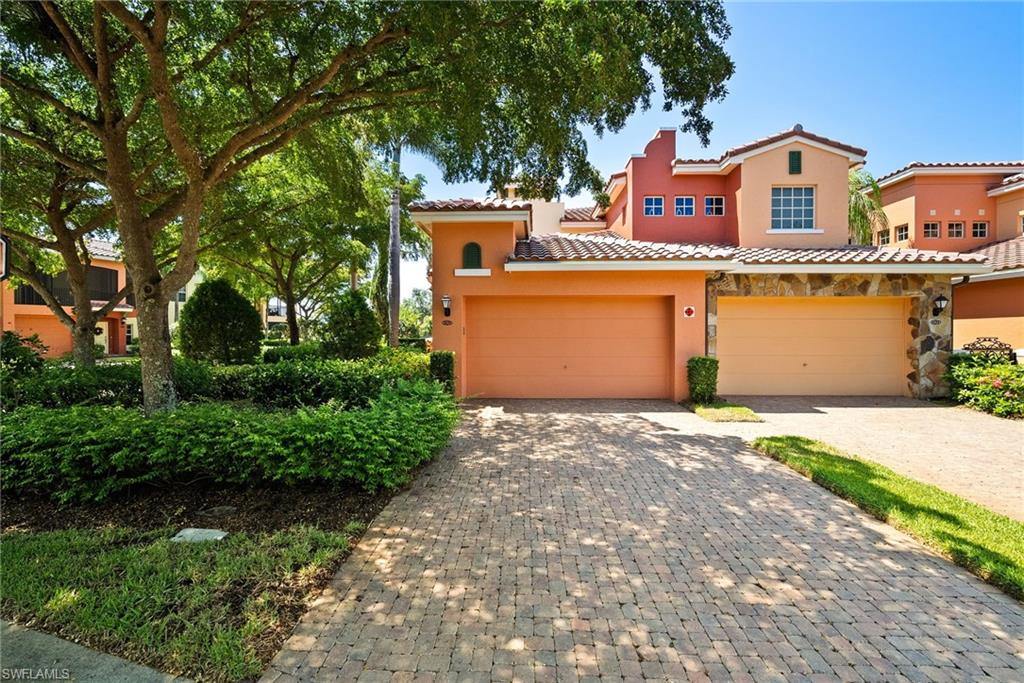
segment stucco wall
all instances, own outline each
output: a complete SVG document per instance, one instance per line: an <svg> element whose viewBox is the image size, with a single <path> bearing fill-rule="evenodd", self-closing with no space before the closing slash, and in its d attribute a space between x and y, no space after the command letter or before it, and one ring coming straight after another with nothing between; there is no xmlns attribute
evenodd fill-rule
<svg viewBox="0 0 1024 683"><path fill-rule="evenodd" d="M986 194L988 188L997 183L1003 176L996 175L932 176L915 176L906 182L912 184L912 190L915 196L915 229L920 236L924 222L937 221L941 223L941 237L937 239L922 239L914 246L943 251L967 251L996 241L996 201ZM972 238L971 233L973 221L987 221L989 225L989 236L985 238ZM948 226L949 222L964 222L964 238L948 238Z"/></svg>
<svg viewBox="0 0 1024 683"><path fill-rule="evenodd" d="M1024 188L1018 190L996 198L996 212L995 225L997 240L1006 240L1022 234L1022 222L1024 215Z"/></svg>
<svg viewBox="0 0 1024 683"><path fill-rule="evenodd" d="M957 349L981 336L994 336L1018 349L1024 348L1024 277L1002 279L968 283L954 287L955 314L954 319L954 345Z"/></svg>
<svg viewBox="0 0 1024 683"><path fill-rule="evenodd" d="M952 345L952 301L944 313L935 317L931 316L933 300L941 294L952 300L949 276L880 274L864 275L794 274L764 275L721 274L708 280L707 313L707 347L709 355L715 355L717 343L717 309L719 296L907 296L910 302L910 314L908 318L908 345L906 351L910 371L907 375L908 394L920 398L942 397L948 394L948 387L942 379Z"/></svg>

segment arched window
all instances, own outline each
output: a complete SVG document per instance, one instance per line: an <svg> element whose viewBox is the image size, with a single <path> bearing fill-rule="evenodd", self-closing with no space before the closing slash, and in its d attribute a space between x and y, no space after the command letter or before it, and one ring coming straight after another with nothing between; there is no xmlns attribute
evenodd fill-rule
<svg viewBox="0 0 1024 683"><path fill-rule="evenodd" d="M482 268L482 254L480 244L473 242L469 242L463 247L462 262L462 268L467 269L478 269Z"/></svg>

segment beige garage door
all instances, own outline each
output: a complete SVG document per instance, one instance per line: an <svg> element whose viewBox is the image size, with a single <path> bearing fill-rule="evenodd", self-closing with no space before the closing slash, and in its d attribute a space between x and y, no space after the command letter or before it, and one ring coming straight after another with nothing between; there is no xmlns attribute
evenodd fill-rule
<svg viewBox="0 0 1024 683"><path fill-rule="evenodd" d="M532 398L665 398L671 396L671 310L669 300L663 297L473 297L467 298L466 361L465 365L467 394L485 397Z"/></svg>
<svg viewBox="0 0 1024 683"><path fill-rule="evenodd" d="M719 392L724 395L901 395L907 392L906 376L910 368L906 354L909 332L907 321L908 301L903 297L720 297L718 303L717 354L720 361Z"/></svg>

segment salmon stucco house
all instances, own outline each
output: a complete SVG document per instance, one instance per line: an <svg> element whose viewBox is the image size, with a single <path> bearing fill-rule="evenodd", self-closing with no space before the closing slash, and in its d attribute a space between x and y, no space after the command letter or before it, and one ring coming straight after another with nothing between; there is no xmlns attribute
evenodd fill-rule
<svg viewBox="0 0 1024 683"><path fill-rule="evenodd" d="M951 279L991 272L984 255L848 245L848 170L864 163L866 150L807 132L800 126L729 150L715 159L676 159L675 129L663 129L607 183L608 208L566 209L561 203L516 198L423 201L412 205L413 220L432 237L434 348L455 351L457 394L468 397L686 398L685 364L691 356L709 354L720 360L719 389L721 394L898 395L929 397L945 394L942 376L951 347Z"/></svg>

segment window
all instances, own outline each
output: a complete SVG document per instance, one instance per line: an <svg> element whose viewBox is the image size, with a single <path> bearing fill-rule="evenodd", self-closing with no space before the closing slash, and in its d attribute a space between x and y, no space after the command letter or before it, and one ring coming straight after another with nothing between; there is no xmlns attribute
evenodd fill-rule
<svg viewBox="0 0 1024 683"><path fill-rule="evenodd" d="M705 216L724 216L724 196L705 196Z"/></svg>
<svg viewBox="0 0 1024 683"><path fill-rule="evenodd" d="M132 344L133 340L133 324L126 324L126 332L125 337L126 341L126 345Z"/></svg>
<svg viewBox="0 0 1024 683"><path fill-rule="evenodd" d="M902 224L895 228L896 241L904 241L908 240L909 236L909 230L907 224Z"/></svg>
<svg viewBox="0 0 1024 683"><path fill-rule="evenodd" d="M695 197L691 196L677 196L675 199L675 216L682 216L687 217L695 215Z"/></svg>
<svg viewBox="0 0 1024 683"><path fill-rule="evenodd" d="M664 198L660 196L644 196L644 209L643 216L664 216Z"/></svg>
<svg viewBox="0 0 1024 683"><path fill-rule="evenodd" d="M940 238L940 222L925 222L923 228L923 238Z"/></svg>
<svg viewBox="0 0 1024 683"><path fill-rule="evenodd" d="M788 154L789 174L801 174L802 170L802 153L799 151L790 151Z"/></svg>
<svg viewBox="0 0 1024 683"><path fill-rule="evenodd" d="M947 227L947 236L951 238L964 238L964 222L950 222Z"/></svg>
<svg viewBox="0 0 1024 683"><path fill-rule="evenodd" d="M177 302L185 302L187 297L187 292L185 288L181 288L177 293Z"/></svg>
<svg viewBox="0 0 1024 683"><path fill-rule="evenodd" d="M988 234L988 222L972 222L972 238L987 238Z"/></svg>
<svg viewBox="0 0 1024 683"><path fill-rule="evenodd" d="M878 239L879 245L888 245L890 242L890 232L887 228L878 232Z"/></svg>
<svg viewBox="0 0 1024 683"><path fill-rule="evenodd" d="M474 242L468 242L463 249L462 267L465 269L478 269L482 268L482 251L480 245Z"/></svg>
<svg viewBox="0 0 1024 683"><path fill-rule="evenodd" d="M773 187L771 193L771 230L810 230L814 228L814 187Z"/></svg>

